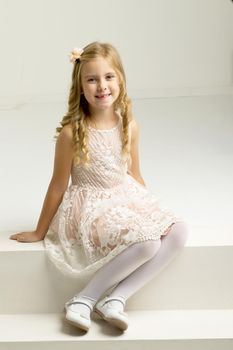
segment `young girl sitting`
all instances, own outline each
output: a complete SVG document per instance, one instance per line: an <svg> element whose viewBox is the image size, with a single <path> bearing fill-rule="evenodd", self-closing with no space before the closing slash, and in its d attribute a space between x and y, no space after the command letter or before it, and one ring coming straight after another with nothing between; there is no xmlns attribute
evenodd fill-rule
<svg viewBox="0 0 233 350"><path fill-rule="evenodd" d="M124 310L126 300L153 278L181 251L187 241L188 231L186 223L171 211L160 206L159 201L146 187L140 171L138 146L139 142L139 125L132 115L130 99L127 95L125 74L119 54L111 44L94 42L82 49L74 49L70 55L70 59L73 64L72 81L69 98L69 109L57 130L57 138L53 173L44 202L40 217L35 231L14 234L10 238L22 242L32 242L44 239L47 255L63 273L76 277L90 273L94 275L84 288L65 304L67 321L86 331L91 327L91 311L97 312L102 318L123 330L128 328L128 316ZM110 294L102 297L109 288L113 288ZM67 184L71 175L71 185Z"/></svg>

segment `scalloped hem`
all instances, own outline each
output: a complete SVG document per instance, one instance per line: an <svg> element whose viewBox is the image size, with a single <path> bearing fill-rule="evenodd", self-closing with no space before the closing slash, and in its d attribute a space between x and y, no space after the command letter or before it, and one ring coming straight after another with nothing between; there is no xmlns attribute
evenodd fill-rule
<svg viewBox="0 0 233 350"><path fill-rule="evenodd" d="M45 238L44 242L46 253L49 259L53 264L63 275L75 278L89 277L95 273L99 269L110 261L116 256L131 245L137 242L141 242L149 240L157 240L164 236L168 234L171 229L172 225L178 222L182 222L183 218L175 217L171 219L159 229L156 233L146 236L139 236L134 240L118 246L112 250L109 254L94 262L89 264L85 259L80 259L80 262L76 261L73 265L66 260L65 260L61 246L59 240L49 239L50 233L49 231ZM79 267L76 266L79 264Z"/></svg>

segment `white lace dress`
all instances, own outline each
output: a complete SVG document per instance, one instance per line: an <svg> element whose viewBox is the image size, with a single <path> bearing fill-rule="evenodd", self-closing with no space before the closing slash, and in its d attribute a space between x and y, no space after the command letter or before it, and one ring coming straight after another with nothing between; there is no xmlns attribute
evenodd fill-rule
<svg viewBox="0 0 233 350"><path fill-rule="evenodd" d="M64 194L63 199L51 223L44 240L47 255L60 271L71 276L76 277L93 273L130 245L136 242L148 240L156 240L165 235L172 224L183 220L171 211L160 206L159 199L149 192L147 188L140 184L128 173L129 163L122 159L121 152L122 120L119 115L118 125L108 130L95 129L89 126L89 147L91 162L88 168L81 166L73 166L71 174L71 183Z"/></svg>

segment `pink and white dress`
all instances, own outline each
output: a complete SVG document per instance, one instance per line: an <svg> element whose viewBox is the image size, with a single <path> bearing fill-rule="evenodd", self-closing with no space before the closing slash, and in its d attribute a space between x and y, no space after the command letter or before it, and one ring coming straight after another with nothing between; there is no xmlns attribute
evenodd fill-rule
<svg viewBox="0 0 233 350"><path fill-rule="evenodd" d="M64 194L62 201L51 223L48 231L44 239L45 248L48 256L58 269L65 274L74 277L85 276L93 273L129 246L137 242L149 240L156 240L167 233L172 224L183 220L171 211L161 207L159 199L148 191L145 187L137 182L128 172L129 162L124 160L121 154L122 120L120 115L117 125L111 129L103 130L88 126L89 138L90 165L86 168L80 165L72 167L71 176L71 183ZM129 138L132 132L129 127Z"/></svg>

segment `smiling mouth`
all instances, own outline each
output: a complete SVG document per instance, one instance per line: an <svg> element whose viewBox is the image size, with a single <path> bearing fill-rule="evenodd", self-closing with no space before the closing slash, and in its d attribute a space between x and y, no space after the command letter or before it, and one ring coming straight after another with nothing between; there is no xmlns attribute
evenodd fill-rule
<svg viewBox="0 0 233 350"><path fill-rule="evenodd" d="M99 99L104 99L110 96L112 94L110 93L108 94L96 95L95 97Z"/></svg>

